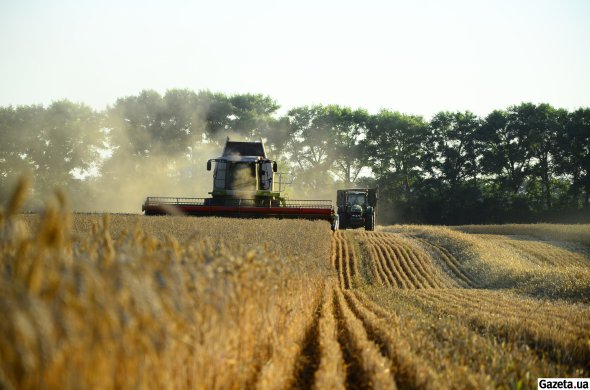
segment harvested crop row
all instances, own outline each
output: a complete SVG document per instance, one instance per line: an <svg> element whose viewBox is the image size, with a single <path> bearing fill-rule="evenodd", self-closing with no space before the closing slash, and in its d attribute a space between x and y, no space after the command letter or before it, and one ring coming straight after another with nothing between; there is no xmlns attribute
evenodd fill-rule
<svg viewBox="0 0 590 390"><path fill-rule="evenodd" d="M374 249L374 253L377 255L376 260L378 267L390 286L404 288L411 288L411 282L404 273L399 273L395 267L391 267L391 263L389 260L389 255L384 248L379 245L376 245L372 240L367 240L370 246Z"/></svg>
<svg viewBox="0 0 590 390"><path fill-rule="evenodd" d="M585 245L590 247L590 224L577 224L573 225L553 224L529 224L525 225L521 224L491 225L471 225L454 227L451 229L463 232L473 234L521 235L525 235L543 240L552 241L554 240L562 242L568 241Z"/></svg>
<svg viewBox="0 0 590 390"><path fill-rule="evenodd" d="M321 310L318 327L319 365L314 377L314 387L318 389L345 389L346 371L341 347L338 341L337 334L337 325L334 310L334 291L336 284L329 281L325 283L323 294Z"/></svg>
<svg viewBox="0 0 590 390"><path fill-rule="evenodd" d="M425 288L421 282L416 276L411 263L406 261L406 260L400 253L396 253L383 239L369 236L374 246L376 246L383 254L383 260L386 267L397 277L401 277L405 288L411 289L420 288Z"/></svg>
<svg viewBox="0 0 590 390"><path fill-rule="evenodd" d="M450 310L458 310L462 312L477 311L484 312L486 316L495 317L502 317L505 322L511 324L526 322L526 327L533 328L542 332L550 329L556 332L562 331L570 333L574 336L582 336L587 333L587 329L581 328L576 324L572 324L569 320L551 321L547 321L547 314L543 312L540 306L533 308L516 300L512 300L508 302L503 299L496 296L496 300L480 299L479 295L467 294L456 294L451 290L447 291L434 291L424 294L418 294L419 297L425 300L441 306L443 305ZM479 292L482 295L486 295L488 291L484 290ZM500 303L504 300L504 304Z"/></svg>
<svg viewBox="0 0 590 390"><path fill-rule="evenodd" d="M461 268L461 264L444 246L438 245L420 237L412 237L425 245L432 250L433 254L441 260L443 265L442 268L449 269L450 273L461 287L474 287L475 284L468 274Z"/></svg>
<svg viewBox="0 0 590 390"><path fill-rule="evenodd" d="M392 286L391 281L384 271L383 267L378 254L374 246L363 240L360 240L359 243L363 249L367 252L369 259L365 261L370 264L370 268L373 278L377 283L379 285Z"/></svg>
<svg viewBox="0 0 590 390"><path fill-rule="evenodd" d="M358 272L355 268L355 256L353 251L348 241L342 232L339 232L338 237L343 254L342 259L344 267L344 279L345 283L343 287L347 289L352 287L353 279L357 272Z"/></svg>
<svg viewBox="0 0 590 390"><path fill-rule="evenodd" d="M352 243L353 239L348 235L342 235L342 241L346 247L349 254L349 264L350 274L352 278L351 281L351 287L354 280L360 278L359 263L359 259L357 251Z"/></svg>
<svg viewBox="0 0 590 390"><path fill-rule="evenodd" d="M530 264L531 268L538 267L586 267L590 265L590 250L585 246L570 242L546 241L538 241L526 236L510 236L490 234L478 234L473 236L479 240L491 241L498 247L504 248L509 251L518 254L519 257Z"/></svg>
<svg viewBox="0 0 590 390"><path fill-rule="evenodd" d="M360 388L395 389L396 386L392 376L391 367L391 362L381 354L379 347L368 338L367 332L362 323L354 314L349 307L340 289L336 289L335 299L335 303L339 327L340 342L343 346L345 360L349 368L347 371L347 385L350 387Z"/></svg>
<svg viewBox="0 0 590 390"><path fill-rule="evenodd" d="M376 302L398 319L398 324L391 326L397 328L412 353L435 371L446 388L526 388L536 386L536 378L543 375L552 376L585 376L587 371L564 361L560 363L553 360L541 349L522 343L519 337L498 337L498 334L473 325L467 318L457 314L444 312L431 305L424 304L418 295L441 292L446 290L390 290L369 286L366 291L369 298L368 303ZM373 311L380 316L379 311Z"/></svg>
<svg viewBox="0 0 590 390"><path fill-rule="evenodd" d="M354 274L354 269L351 264L351 252L346 239L341 231L337 231L333 233L332 242L333 247L332 252L335 257L333 261L339 278L339 284L341 287L347 289L352 287L352 277Z"/></svg>
<svg viewBox="0 0 590 390"><path fill-rule="evenodd" d="M370 255L369 261L374 269L378 279L382 281L385 285L395 288L412 288L411 282L403 272L400 273L397 267L392 267L392 263L395 264L395 260L391 261L389 259L389 255L386 250L372 239L372 235L366 232L358 234L360 244L367 248Z"/></svg>
<svg viewBox="0 0 590 390"><path fill-rule="evenodd" d="M362 245L368 248L369 257L368 261L376 271L378 278L384 281L388 285L395 288L411 289L442 288L453 286L452 282L443 279L426 253L408 240L398 238L395 234L364 232L356 236Z"/></svg>
<svg viewBox="0 0 590 390"><path fill-rule="evenodd" d="M563 363L584 366L590 359L590 312L586 310L569 309L566 305L560 318L551 320L553 316L551 312L555 312L557 305L541 302L532 298L519 298L512 293L503 298L501 293L477 290L469 293L463 292L458 294L450 290L432 290L419 293L414 296L428 308L457 316L478 329L495 334L513 341L523 342L535 349L545 351L551 358ZM552 306L550 312L543 312L544 305ZM478 298L488 295L485 299Z"/></svg>
<svg viewBox="0 0 590 390"><path fill-rule="evenodd" d="M345 289L352 288L354 280L359 275L358 256L349 238L345 236L344 232L338 231L332 235L332 264L336 270L340 286Z"/></svg>
<svg viewBox="0 0 590 390"><path fill-rule="evenodd" d="M562 299L589 303L590 283L590 267L575 265L570 261L568 266L556 266L506 243L506 239L493 239L486 235L462 233L445 227L421 226L395 226L382 229L388 232L402 233L424 238L431 243L447 250L460 262L460 267L474 283L473 288L512 289L526 295L553 299ZM581 261L580 256L586 257L587 253L580 249L581 244L573 242L549 241L542 244L540 248L558 252L560 256L575 256Z"/></svg>
<svg viewBox="0 0 590 390"><path fill-rule="evenodd" d="M335 232L331 238L331 243L332 251L331 249L332 257L332 264L337 273L339 285L344 287L345 283L344 276L345 272L343 268L344 266L342 256L343 258L343 250L341 246L340 241L337 235L340 232Z"/></svg>
<svg viewBox="0 0 590 390"><path fill-rule="evenodd" d="M579 253L572 252L558 247L545 242L541 242L528 240L521 240L509 238L502 236L497 236L500 244L507 245L526 255L529 258L540 265L549 265L559 267L577 266L578 267L586 267L590 266L590 262L589 258Z"/></svg>
<svg viewBox="0 0 590 390"><path fill-rule="evenodd" d="M504 315L510 314L517 311L519 315L527 318L527 320L534 318L541 320L549 318L572 322L573 317L576 323L580 328L590 327L590 309L587 305L579 304L572 304L564 302L555 302L544 300L535 300L533 306L529 299L508 292L488 290L470 290L448 289L445 293L467 301L476 307L481 307L488 305L496 310L502 311Z"/></svg>
<svg viewBox="0 0 590 390"><path fill-rule="evenodd" d="M369 301L365 295L357 292L345 291L344 293L347 301L355 315L361 319L369 335L370 339L380 346L383 353L393 362L392 369L397 386L406 389L435 389L443 387L435 371L422 359L414 353L399 330L399 320L393 313L388 313L381 309L375 309L373 304Z"/></svg>
<svg viewBox="0 0 590 390"><path fill-rule="evenodd" d="M388 246L391 250L396 252L397 257L405 261L410 269L412 274L415 275L416 283L420 284L425 288L440 288L449 287L449 284L444 282L437 273L432 262L426 253L422 249L418 247L411 241L396 235L388 233L381 233L381 238L384 245Z"/></svg>

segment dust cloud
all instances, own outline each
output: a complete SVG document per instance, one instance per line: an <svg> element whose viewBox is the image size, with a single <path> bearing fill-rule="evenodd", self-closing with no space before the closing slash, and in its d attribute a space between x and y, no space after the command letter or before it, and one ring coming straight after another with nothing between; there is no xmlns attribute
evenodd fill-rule
<svg viewBox="0 0 590 390"><path fill-rule="evenodd" d="M195 144L190 154L166 155L154 155L142 158L118 156L114 162L105 161L107 168L101 177L90 180L88 184L89 192L89 199L72 199L73 206L76 211L97 212L140 213L142 205L148 196L174 197L181 198L200 198L209 197L208 192L212 190L213 181L212 172L206 170L206 163L208 159L218 157L220 153L218 145L208 144Z"/></svg>

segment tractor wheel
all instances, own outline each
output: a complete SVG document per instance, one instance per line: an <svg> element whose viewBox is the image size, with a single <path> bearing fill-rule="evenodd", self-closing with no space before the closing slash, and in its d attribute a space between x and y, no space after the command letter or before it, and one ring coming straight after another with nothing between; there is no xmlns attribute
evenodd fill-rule
<svg viewBox="0 0 590 390"><path fill-rule="evenodd" d="M338 228L342 230L347 229L346 222L345 214L343 213L339 213L338 216L339 223L339 227Z"/></svg>
<svg viewBox="0 0 590 390"><path fill-rule="evenodd" d="M372 213L366 218L365 225L365 230L368 231L373 231L374 229L375 221L375 217L374 213Z"/></svg>

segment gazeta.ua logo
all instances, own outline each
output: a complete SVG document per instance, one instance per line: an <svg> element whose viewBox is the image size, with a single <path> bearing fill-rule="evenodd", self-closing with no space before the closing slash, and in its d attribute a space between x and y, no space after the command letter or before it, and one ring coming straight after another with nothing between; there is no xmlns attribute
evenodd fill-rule
<svg viewBox="0 0 590 390"><path fill-rule="evenodd" d="M538 378L538 389L590 389L590 378Z"/></svg>

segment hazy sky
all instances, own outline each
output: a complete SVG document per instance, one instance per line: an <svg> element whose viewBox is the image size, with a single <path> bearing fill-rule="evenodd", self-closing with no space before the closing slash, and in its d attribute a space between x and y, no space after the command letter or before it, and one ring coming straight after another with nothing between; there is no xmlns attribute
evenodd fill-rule
<svg viewBox="0 0 590 390"><path fill-rule="evenodd" d="M429 116L441 110L469 110L481 115L524 101L543 102L570 109L590 105L590 0L388 1L301 0L292 2L255 0L196 1L180 0L160 1L0 0L0 106L44 103L65 98L102 109L120 97L137 94L144 89L154 89L162 93L171 88L206 89L227 93L263 93L274 97L285 109L304 104L329 103L366 108L373 112L385 108Z"/></svg>

